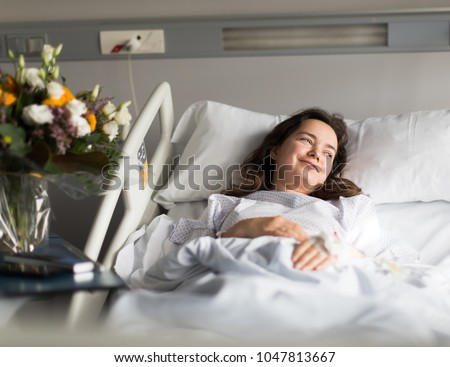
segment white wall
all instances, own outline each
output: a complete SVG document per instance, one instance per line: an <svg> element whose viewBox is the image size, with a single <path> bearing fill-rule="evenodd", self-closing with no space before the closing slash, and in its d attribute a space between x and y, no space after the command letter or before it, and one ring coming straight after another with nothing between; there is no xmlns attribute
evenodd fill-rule
<svg viewBox="0 0 450 367"><path fill-rule="evenodd" d="M168 81L172 86L176 118L191 104L199 100L208 99L262 112L276 114L287 114L306 107L317 106L336 112L341 112L345 117L355 119L409 111L447 108L450 104L450 53L405 53L399 54L301 56L243 58L157 60L140 60L132 61L138 103L141 108L160 81ZM96 83L103 85L103 95L115 95L117 103L131 98L127 61L95 61L91 62L66 62L61 64L63 74L74 91L85 89ZM89 198L76 203L59 193L52 196L56 217L52 227L77 245L82 246L87 235L99 198ZM148 139L153 146L158 139L158 129L154 129Z"/></svg>

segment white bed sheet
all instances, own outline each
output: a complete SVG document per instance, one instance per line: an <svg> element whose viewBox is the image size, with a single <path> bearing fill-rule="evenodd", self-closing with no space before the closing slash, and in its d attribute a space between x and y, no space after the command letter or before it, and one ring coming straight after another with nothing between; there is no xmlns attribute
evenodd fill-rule
<svg viewBox="0 0 450 367"><path fill-rule="evenodd" d="M191 330L194 336L207 332L225 340L264 343L281 343L313 341L335 345L414 346L450 346L450 272L447 263L437 267L414 265L401 265L397 267L385 262L369 258L345 262L321 272L300 272L292 268L290 255L295 244L294 239L267 236L254 239L218 239L203 237L189 242L158 258L151 268L141 261L149 256L145 251L135 258L134 268L127 281L133 290L125 292L114 304L108 318L108 327L121 332L157 336L162 330L165 337L171 330L174 336L180 330ZM169 226L173 222L164 217L157 227ZM161 242L153 243L151 237L148 249Z"/></svg>
<svg viewBox="0 0 450 367"><path fill-rule="evenodd" d="M384 204L376 206L380 224L382 228L402 238L409 243L421 253L421 262L426 264L439 265L446 257L450 256L450 202L442 201L435 201L433 202L416 202L392 204Z"/></svg>

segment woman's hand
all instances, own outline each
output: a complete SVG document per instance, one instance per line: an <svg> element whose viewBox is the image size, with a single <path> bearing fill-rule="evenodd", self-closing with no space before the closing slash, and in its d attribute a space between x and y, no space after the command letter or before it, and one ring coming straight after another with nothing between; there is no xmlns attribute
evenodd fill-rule
<svg viewBox="0 0 450 367"><path fill-rule="evenodd" d="M308 271L311 270L322 270L336 263L337 257L329 254L325 247L319 243L320 244L314 244L314 238L310 238L296 246L293 252L292 257L293 262L296 269ZM365 254L352 246L344 245L343 251L344 250L349 258L361 258L365 257Z"/></svg>
<svg viewBox="0 0 450 367"><path fill-rule="evenodd" d="M222 237L230 237L253 238L266 235L271 236L288 237L293 238L300 242L307 240L307 234L300 225L282 216L276 216L274 217L265 217L245 219L237 223L226 231L222 233Z"/></svg>
<svg viewBox="0 0 450 367"><path fill-rule="evenodd" d="M308 239L296 246L293 252L292 257L293 264L294 268L301 270L307 271L316 270L322 270L336 263L337 259L335 256L330 255L327 251L318 246L315 245Z"/></svg>

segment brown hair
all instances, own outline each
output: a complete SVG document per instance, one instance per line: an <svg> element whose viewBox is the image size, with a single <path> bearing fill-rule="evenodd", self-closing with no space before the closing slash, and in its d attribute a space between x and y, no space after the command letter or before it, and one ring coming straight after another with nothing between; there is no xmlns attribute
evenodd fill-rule
<svg viewBox="0 0 450 367"><path fill-rule="evenodd" d="M319 120L330 126L336 134L338 143L337 151L333 163L331 171L323 185L319 187L309 195L325 200L338 199L340 196L349 197L357 195L361 193L361 189L351 181L340 176L343 170L347 161L347 156L346 145L348 141L348 137L347 128L342 116L338 114L330 114L324 110L319 108L310 108L294 115L277 125L265 138L259 147L252 152L244 161L240 166L241 181L239 185L234 187L230 190L224 192L225 195L230 195L240 197L261 190L273 190L273 186L272 175L275 170L275 165L270 155L271 149L281 146L286 139L306 120L313 119Z"/></svg>

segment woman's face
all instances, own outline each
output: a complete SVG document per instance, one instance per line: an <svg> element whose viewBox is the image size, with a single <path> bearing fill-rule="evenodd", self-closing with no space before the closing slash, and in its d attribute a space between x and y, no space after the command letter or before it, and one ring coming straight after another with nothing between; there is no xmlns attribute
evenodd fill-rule
<svg viewBox="0 0 450 367"><path fill-rule="evenodd" d="M271 158L276 162L276 171L274 175L274 186L276 191L294 191L309 195L312 192L320 185L324 183L331 170L338 146L337 137L333 129L328 125L320 120L308 119L303 122L280 146L271 150Z"/></svg>

